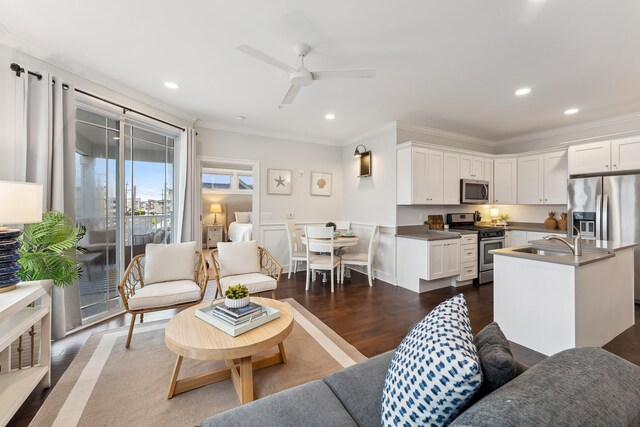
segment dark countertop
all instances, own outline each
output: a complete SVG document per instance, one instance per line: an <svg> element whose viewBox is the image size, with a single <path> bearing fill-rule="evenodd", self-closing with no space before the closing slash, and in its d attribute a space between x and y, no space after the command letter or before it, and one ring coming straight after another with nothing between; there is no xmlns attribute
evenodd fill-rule
<svg viewBox="0 0 640 427"><path fill-rule="evenodd" d="M554 251L566 253L569 255L542 255L517 251L520 249L530 248L534 245L529 245L493 250L489 251L495 256L504 256L520 258L547 263L567 265L577 267L607 259L615 256L614 252L594 251L583 251L583 255L579 257L574 256L567 250L563 250L564 245L558 243L554 245L547 245L547 247L552 246Z"/></svg>
<svg viewBox="0 0 640 427"><path fill-rule="evenodd" d="M599 252L612 253L621 250L638 246L638 243L614 241L604 241L598 240L582 239L582 245L583 253L587 251L594 252ZM531 245L539 247L548 247L556 250L567 247L558 241L540 239L531 241ZM573 243L572 239L564 239L569 243Z"/></svg>

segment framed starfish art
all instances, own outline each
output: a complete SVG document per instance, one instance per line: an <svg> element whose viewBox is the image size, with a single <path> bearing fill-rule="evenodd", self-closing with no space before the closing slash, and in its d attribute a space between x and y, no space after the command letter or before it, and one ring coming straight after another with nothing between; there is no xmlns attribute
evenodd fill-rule
<svg viewBox="0 0 640 427"><path fill-rule="evenodd" d="M271 169L267 169L267 183L268 181L267 190L268 194L291 195L292 193L292 170Z"/></svg>

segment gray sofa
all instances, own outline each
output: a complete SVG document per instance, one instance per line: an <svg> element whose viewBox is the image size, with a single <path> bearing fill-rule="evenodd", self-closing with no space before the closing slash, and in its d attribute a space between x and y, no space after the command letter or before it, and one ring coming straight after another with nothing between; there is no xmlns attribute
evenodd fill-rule
<svg viewBox="0 0 640 427"><path fill-rule="evenodd" d="M604 426L640 425L640 368L600 348L583 348L564 351L542 361L500 388L471 405L453 421L452 426L571 426L575 425ZM355 426L380 427L381 397L387 369L393 350L318 380L269 396L209 418L202 423L202 427L333 426Z"/></svg>

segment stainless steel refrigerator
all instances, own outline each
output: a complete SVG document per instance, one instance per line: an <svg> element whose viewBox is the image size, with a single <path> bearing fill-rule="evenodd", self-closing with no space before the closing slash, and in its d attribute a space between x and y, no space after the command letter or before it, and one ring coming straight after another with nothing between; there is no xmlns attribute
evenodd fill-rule
<svg viewBox="0 0 640 427"><path fill-rule="evenodd" d="M570 179L568 183L568 228L575 236L574 224L585 238L594 238L598 240L609 240L627 242L640 242L640 174L627 175L603 176ZM635 271L634 278L636 303L640 303L640 250L637 246L634 251L634 263Z"/></svg>

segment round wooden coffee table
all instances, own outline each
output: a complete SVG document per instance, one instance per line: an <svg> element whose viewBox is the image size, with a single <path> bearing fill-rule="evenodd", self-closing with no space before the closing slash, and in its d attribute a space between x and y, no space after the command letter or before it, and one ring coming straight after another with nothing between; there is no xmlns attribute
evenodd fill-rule
<svg viewBox="0 0 640 427"><path fill-rule="evenodd" d="M180 312L168 322L165 331L165 344L173 352L178 354L168 390L168 398L171 399L174 395L220 381L231 378L241 403L244 404L253 401L253 371L277 364L286 363L286 355L283 342L293 329L293 312L289 305L273 299L252 297L250 301L280 310L280 317L236 337L231 336L195 316L196 309L208 306L210 302L200 304ZM228 368L209 372L178 380L179 373L183 358L202 360L224 360ZM278 346L278 353L252 360L252 356L270 349Z"/></svg>

